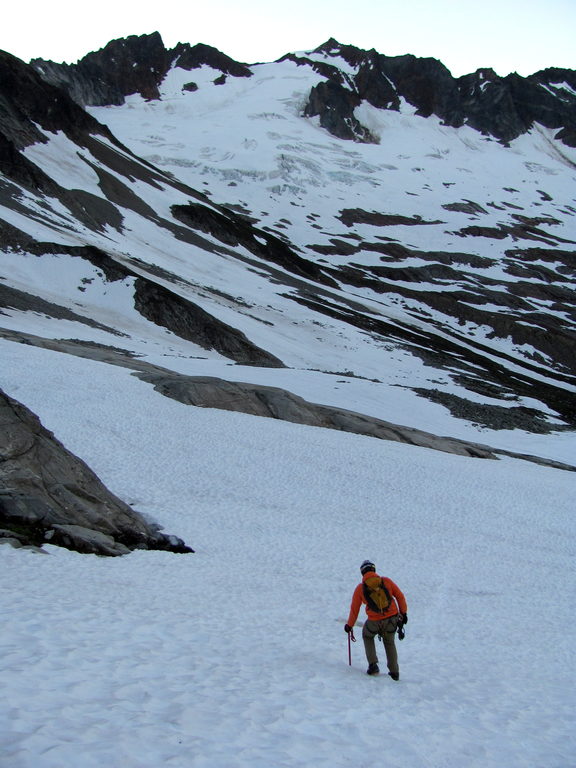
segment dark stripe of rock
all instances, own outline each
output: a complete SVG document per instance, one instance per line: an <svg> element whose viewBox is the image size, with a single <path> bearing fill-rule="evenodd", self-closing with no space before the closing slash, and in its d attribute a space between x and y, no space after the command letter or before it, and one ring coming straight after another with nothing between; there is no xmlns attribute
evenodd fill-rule
<svg viewBox="0 0 576 768"><path fill-rule="evenodd" d="M474 442L436 435L417 429L392 423L373 417L347 410L313 403L283 389L242 382L233 382L211 377L189 377L181 375L152 373L135 373L139 378L152 384L158 392L185 404L233 411L282 420L294 423L343 431L390 441L399 442L467 457L486 459L497 459L498 455L505 455L568 471L576 471L576 467L552 460L503 450Z"/></svg>

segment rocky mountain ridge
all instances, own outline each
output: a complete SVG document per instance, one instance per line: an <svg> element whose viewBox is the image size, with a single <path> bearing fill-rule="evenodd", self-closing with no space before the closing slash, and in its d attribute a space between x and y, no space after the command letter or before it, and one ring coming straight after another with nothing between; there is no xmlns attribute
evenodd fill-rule
<svg viewBox="0 0 576 768"><path fill-rule="evenodd" d="M339 138L361 141L376 141L375 136L353 116L353 110L364 101L379 109L400 111L402 99L413 106L421 117L437 116L446 125L457 128L464 125L508 143L531 129L536 122L558 131L556 138L572 148L576 145L576 73L571 69L547 68L525 78L515 73L501 77L491 69L482 69L455 79L439 60L408 55L388 57L374 50L367 51L330 39L309 54L288 54L278 61L290 60L299 65L310 65L326 79L312 90L304 112L307 117L319 116L321 125ZM64 88L80 106L122 105L127 95L138 94L149 100L160 98L159 86L172 67L191 71L207 65L223 74L214 81L223 84L226 77L251 77L253 72L249 65L234 61L211 46L179 44L172 49L166 49L159 33L111 41L103 50L87 55L74 65L60 64L36 58L30 63L48 83ZM342 61L350 66L347 72L337 65Z"/></svg>
<svg viewBox="0 0 576 768"><path fill-rule="evenodd" d="M166 49L158 32L149 35L135 36L111 41L105 48L87 55L75 64L61 64L41 59L33 59L30 65L39 72L44 80L63 89L81 106L102 106L123 104L126 96L137 93L148 99L160 98L159 87L172 67L190 71L206 65L220 71L223 76L248 77L252 74L248 66L235 61L211 46L203 44L190 45L180 43L172 49Z"/></svg>

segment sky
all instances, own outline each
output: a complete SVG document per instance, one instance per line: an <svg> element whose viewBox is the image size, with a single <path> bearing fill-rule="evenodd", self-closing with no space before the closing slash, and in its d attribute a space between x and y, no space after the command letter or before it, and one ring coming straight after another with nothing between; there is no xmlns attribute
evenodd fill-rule
<svg viewBox="0 0 576 768"><path fill-rule="evenodd" d="M9 11L4 13L0 30L0 48L26 61L36 57L73 63L89 52L100 49L113 39L159 31L167 48L179 42L209 44L238 60L249 63L272 61L289 52L315 48L332 36L340 42L390 55L413 54L417 56L439 58L456 77L483 67L492 67L500 76L515 71L524 76L549 66L576 69L576 0L403 0L360 0L354 4L349 0L292 0L283 6L264 0L221 0L217 3L168 0L162 2L102 0L88 12L74 0L30 0L25 3L11 3Z"/></svg>

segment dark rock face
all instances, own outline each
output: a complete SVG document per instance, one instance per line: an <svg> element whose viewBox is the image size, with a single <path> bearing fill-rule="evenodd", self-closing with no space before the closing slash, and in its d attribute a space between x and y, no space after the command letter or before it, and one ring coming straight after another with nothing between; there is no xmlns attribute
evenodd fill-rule
<svg viewBox="0 0 576 768"><path fill-rule="evenodd" d="M49 194L56 189L56 184L39 168L20 153L16 148L13 142L8 139L6 135L0 132L0 171L4 176L17 184L29 189L37 189Z"/></svg>
<svg viewBox="0 0 576 768"><path fill-rule="evenodd" d="M312 68L316 72L332 82L343 85L347 84L350 85L351 81L349 77L342 72L339 68L324 61L312 60L295 54L289 53L279 59L278 62L291 61L295 63L299 66L307 66Z"/></svg>
<svg viewBox="0 0 576 768"><path fill-rule="evenodd" d="M18 150L31 144L45 139L37 129L36 124L46 131L53 132L61 130L72 140L81 144L85 135L90 133L103 135L113 140L110 132L76 104L64 91L44 80L33 68L7 53L0 51L0 133Z"/></svg>
<svg viewBox="0 0 576 768"><path fill-rule="evenodd" d="M339 218L347 226L352 226L355 224L369 224L375 226L381 227L403 225L411 226L430 225L441 223L437 220L431 221L424 220L419 216L410 217L393 214L385 214L374 211L368 212L361 209L343 209Z"/></svg>
<svg viewBox="0 0 576 768"><path fill-rule="evenodd" d="M406 55L393 57L344 45L331 39L314 51L327 55L327 61L323 62L289 54L281 59L309 66L327 79L312 89L304 113L308 117L318 116L323 127L337 137L362 142L375 142L374 136L354 118L354 110L363 100L378 108L399 110L402 98L416 108L418 114L424 117L436 115L448 126L459 127L466 123L476 130L506 143L530 129L535 122L559 131L556 137L571 146L576 146L576 73L572 70L550 68L525 78L514 73L502 78L487 68L456 79L439 60ZM63 89L80 105L120 105L128 94L138 93L147 99L159 99L159 86L172 66L191 70L207 65L222 73L214 82L222 85L227 76L250 77L252 72L248 65L233 60L215 48L204 44L191 45L179 43L173 50L166 49L159 33L113 40L100 51L90 53L76 64L59 64L39 59L33 60L32 65L48 83ZM339 68L329 63L329 57L343 57L358 72L344 75ZM184 89L194 91L194 84L190 82Z"/></svg>
<svg viewBox="0 0 576 768"><path fill-rule="evenodd" d="M31 62L32 67L49 83L62 89L79 105L105 106L123 104L126 96L132 94L139 94L146 99L160 99L159 86L172 66L192 70L206 64L226 75L238 77L248 77L253 74L246 65L239 63L212 47L201 44L193 46L179 43L173 50L166 49L159 33L155 32L149 35L133 36L111 41L103 49L88 54L77 63L70 65L37 59ZM192 86L185 90L195 90Z"/></svg>
<svg viewBox="0 0 576 768"><path fill-rule="evenodd" d="M481 69L474 73L456 79L441 62L431 58L417 58L411 55L389 57L378 53L341 45L332 39L314 51L331 56L340 56L359 71L344 82L341 76L331 75L329 68L322 71L328 80L312 89L304 114L308 116L319 115L322 126L338 137L366 142L366 129L354 123L353 109L363 100L378 108L399 110L401 97L417 109L417 114L426 117L436 114L447 126L458 127L467 124L476 130L507 143L531 128L535 122L560 131L556 136L570 146L575 146L576 138L576 74L573 70L549 69L524 78L514 73L501 78L491 69ZM318 62L310 60L310 66L319 72ZM573 91L561 87L565 82Z"/></svg>
<svg viewBox="0 0 576 768"><path fill-rule="evenodd" d="M48 317L63 319L83 324L91 327L98 328L112 334L118 334L118 332L111 328L76 313L69 309L45 300L40 297L0 283L0 315L3 314L2 310L6 308L20 310L18 311L40 313Z"/></svg>
<svg viewBox="0 0 576 768"><path fill-rule="evenodd" d="M416 113L423 117L428 117L434 114L442 119L446 124L457 127L463 124L463 115L456 83L447 68L440 62L431 58L420 59L410 55L395 57L388 57L378 54L375 58L374 72L381 71L395 86L397 93L418 109Z"/></svg>
<svg viewBox="0 0 576 768"><path fill-rule="evenodd" d="M31 67L11 55L0 52L0 172L5 178L0 180L4 204L18 210L19 190L10 186L8 180L35 192L41 192L48 196L57 198L73 215L91 229L101 230L109 225L119 229L123 217L112 204L84 190L65 190L24 155L21 150L33 143L46 142L46 137L38 128L50 133L61 131L72 141L82 148L95 143L94 136L105 136L113 145L120 146L108 129L93 118L61 89L48 83Z"/></svg>
<svg viewBox="0 0 576 768"><path fill-rule="evenodd" d="M135 549L158 549L181 553L193 551L177 537L165 535L133 509L109 492L87 465L68 451L40 422L26 407L9 397L0 390L0 529L13 535L20 543L39 546L46 541L79 551L105 555L121 555Z"/></svg>
<svg viewBox="0 0 576 768"><path fill-rule="evenodd" d="M33 60L31 64L46 80L66 90L77 103L84 105L88 104L97 106L122 104L126 95L139 92L144 98L150 99L159 98L158 86L167 73L171 63L171 55L165 48L158 32L149 35L135 36L111 41L104 48L97 52L90 53L74 65L58 64L40 59Z"/></svg>
<svg viewBox="0 0 576 768"><path fill-rule="evenodd" d="M570 93L563 86L568 85L572 91L576 91L576 71L559 68L548 68L532 75L529 80L543 86L548 91L556 95L562 103L558 105L558 98L555 102L553 116L554 124L548 127L558 128L557 122L563 126L556 137L571 147L576 147L576 120L574 116L574 99L570 99ZM565 111L568 111L573 119L565 119Z"/></svg>
<svg viewBox="0 0 576 768"><path fill-rule="evenodd" d="M303 114L308 117L318 116L320 120L320 125L338 138L355 140L364 143L375 143L375 139L366 128L364 128L354 116L354 109L362 103L360 97L348 89L332 81L325 81L312 88L309 99Z"/></svg>
<svg viewBox="0 0 576 768"><path fill-rule="evenodd" d="M158 285L138 278L135 285L135 307L146 318L172 331L182 338L190 340L206 349L213 349L241 364L274 367L283 367L282 361L251 343L242 332L225 324L209 314L196 305Z"/></svg>
<svg viewBox="0 0 576 768"><path fill-rule="evenodd" d="M531 125L531 121L519 113L516 106L513 93L507 81L499 77L491 69L481 69L474 73L459 78L458 84L463 110L466 115L467 124L481 133L494 136L505 141L509 141L527 131Z"/></svg>
<svg viewBox="0 0 576 768"><path fill-rule="evenodd" d="M192 203L186 205L173 205L170 210L176 219L191 228L213 236L226 245L232 247L243 246L254 255L278 265L298 276L309 278L325 284L334 285L333 281L314 263L300 256L281 239L261 229L257 229L248 221L241 216L228 211L224 213L200 204Z"/></svg>
<svg viewBox="0 0 576 768"><path fill-rule="evenodd" d="M386 75L382 69L378 67L374 68L373 60L378 54L373 54L365 61L361 63L357 74L354 79L360 100L366 100L372 105L377 108L388 109L398 111L400 108L400 97L390 78Z"/></svg>
<svg viewBox="0 0 576 768"><path fill-rule="evenodd" d="M187 70L199 68L203 65L207 65L216 70L220 70L225 75L230 75L234 77L251 77L253 73L247 65L242 63L237 62L215 48L204 44L198 44L191 46L188 44L178 44L170 53L174 66Z"/></svg>
<svg viewBox="0 0 576 768"><path fill-rule="evenodd" d="M523 78L516 74L508 75L506 80L511 90L518 114L528 123L538 122L549 128L554 129L564 128L573 131L576 127L576 96L568 91L554 88L553 82L561 79L574 88L576 77L576 72L569 70L545 70L527 78Z"/></svg>

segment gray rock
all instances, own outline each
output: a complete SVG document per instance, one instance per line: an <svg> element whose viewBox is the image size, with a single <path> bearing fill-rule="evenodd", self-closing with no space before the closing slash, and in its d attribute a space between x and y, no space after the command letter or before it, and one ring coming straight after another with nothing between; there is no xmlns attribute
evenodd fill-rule
<svg viewBox="0 0 576 768"><path fill-rule="evenodd" d="M358 413L308 402L302 398L279 388L262 386L241 382L232 382L210 377L165 376L157 374L146 374L138 373L138 377L153 384L156 390L183 403L204 407L218 408L278 419L300 424L322 427L431 448L455 454L483 458L496 458L494 452L488 447L464 441L434 435L420 430L397 425Z"/></svg>
<svg viewBox="0 0 576 768"><path fill-rule="evenodd" d="M294 423L333 429L391 441L399 442L463 456L486 459L497 459L500 454L568 471L576 471L575 466L540 457L513 452L470 441L436 435L418 429L396 424L348 410L312 403L283 389L242 382L233 382L211 377L189 377L177 374L154 372L134 372L136 376L152 384L157 391L180 402L201 407L217 408L288 421Z"/></svg>
<svg viewBox="0 0 576 768"><path fill-rule="evenodd" d="M40 422L26 407L9 397L0 390L0 528L10 531L17 540L40 547L47 531L54 531L52 542L81 551L89 551L104 555L123 554L135 548L160 549L176 552L190 552L194 551L178 538L161 533L159 527L150 523L141 515L109 491L86 464L67 450ZM98 535L87 536L86 531L104 535L105 539ZM74 526L73 532L66 526Z"/></svg>
<svg viewBox="0 0 576 768"><path fill-rule="evenodd" d="M95 530L76 525L56 525L45 533L45 539L49 543L80 552L112 556L127 555L131 551L124 545L116 541L110 536Z"/></svg>
<svg viewBox="0 0 576 768"><path fill-rule="evenodd" d="M25 535L21 533L20 534L16 534L12 531L4 529L0 529L0 545L9 545L16 549L24 549L43 554L49 554L39 546L29 544Z"/></svg>

